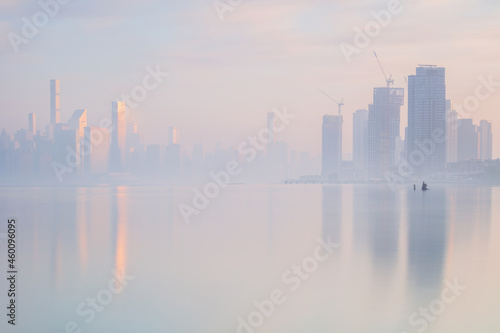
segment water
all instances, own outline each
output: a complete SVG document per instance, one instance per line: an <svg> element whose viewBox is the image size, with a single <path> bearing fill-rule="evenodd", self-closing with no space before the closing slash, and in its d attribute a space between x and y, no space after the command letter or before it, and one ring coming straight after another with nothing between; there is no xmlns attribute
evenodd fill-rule
<svg viewBox="0 0 500 333"><path fill-rule="evenodd" d="M18 220L18 262L20 267L17 332L110 332L270 332L274 333L319 332L434 332L445 333L500 332L498 313L500 306L500 231L499 188L430 184L431 190L425 193L402 186L394 191L383 185L229 186L187 225L179 212L178 205L192 200L191 187L176 187L0 188L0 205L3 221L15 216ZM279 303L268 317L256 313L255 301L266 305L273 291L280 293ZM321 241L340 245L331 254L319 248L323 261L310 261ZM115 275L128 277L120 293L110 292L109 283ZM0 252L0 268L6 272L5 239ZM299 278L291 272L292 266L304 264L310 273L303 270ZM106 302L93 310L87 303L89 297ZM0 282L2 298L6 304L6 281ZM448 285L457 283L466 289L453 292ZM433 309L427 317L418 312L420 307ZM10 330L2 313L1 332ZM249 316L258 327L248 326ZM0 232L5 232L5 223L1 223Z"/></svg>

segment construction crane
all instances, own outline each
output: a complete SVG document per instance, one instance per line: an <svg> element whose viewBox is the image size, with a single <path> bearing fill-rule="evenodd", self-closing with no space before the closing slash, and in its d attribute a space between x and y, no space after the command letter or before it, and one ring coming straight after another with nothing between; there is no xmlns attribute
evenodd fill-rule
<svg viewBox="0 0 500 333"><path fill-rule="evenodd" d="M383 74L387 84L387 88L390 88L391 85L394 84L394 79L392 79L392 73L388 78L375 51L373 51L373 52L381 70Z"/></svg>
<svg viewBox="0 0 500 333"><path fill-rule="evenodd" d="M338 115L340 116L342 112L342 106L344 106L344 99L342 98L340 102L338 101L330 95L321 89L318 88L319 93L320 92L328 98L333 101L338 105Z"/></svg>

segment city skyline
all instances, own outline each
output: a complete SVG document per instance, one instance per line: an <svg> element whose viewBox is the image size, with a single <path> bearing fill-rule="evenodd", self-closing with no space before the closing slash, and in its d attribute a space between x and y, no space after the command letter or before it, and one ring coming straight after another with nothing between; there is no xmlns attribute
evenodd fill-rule
<svg viewBox="0 0 500 333"><path fill-rule="evenodd" d="M189 146L204 140L207 148L212 151L219 141L227 148L240 141L243 133L251 133L259 127L262 116L276 107L286 106L304 120L295 124L280 138L299 150L319 156L322 136L310 130L321 125L321 115L334 112L335 107L317 95L316 88L322 88L345 101L344 159L349 159L352 151L352 113L358 109L365 109L372 99L371 89L384 83L371 49L378 51L387 71L393 74L396 86L405 86L404 79L421 62L447 67L449 98L460 106L474 92L480 77L498 82L500 77L495 61L498 57L498 48L487 41L500 29L496 16L500 10L500 4L485 0L480 8L464 1L426 1L404 4L404 9L348 63L338 45L353 42L356 27L362 28L373 19L371 12L386 10L387 2L328 4L324 2L310 4L303 1L270 1L264 8L252 1L246 2L220 20L212 5L204 3L168 4L152 1L146 3L132 2L126 7L111 10L108 4L89 2L84 12L72 2L62 6L58 15L27 44L20 45L20 53L14 52L6 37L0 46L1 68L7 79L0 79L0 87L5 95L0 105L5 111L6 130L10 132L25 125L25 114L35 112L39 123L47 123L46 107L48 103L46 81L54 77L61 80L61 119L66 121L76 109L86 108L89 113L89 123L95 123L108 115L108 105L141 84L149 66L155 71L157 65L170 75L131 111L130 118L148 133L147 143L168 143L156 118L182 129L184 143ZM8 17L1 28L4 36L11 32L19 33L22 27L21 18L41 10L37 4L25 2L7 3L0 5ZM471 116L476 123L483 119L492 120L495 135L500 94L492 94ZM98 39L94 34L78 32L80 26L102 30ZM145 19L151 23L138 27L133 24L134 19ZM70 48L82 56L75 63L69 55ZM407 123L405 105L402 109L401 124ZM302 23L314 18L317 23L307 28ZM119 48L133 47L133 51L124 55ZM500 147L494 146L493 157L500 157ZM80 19L71 26L71 17L78 14ZM419 26L424 15L427 23L424 29ZM99 43L99 53L95 52L92 42ZM19 99L29 91L29 99ZM218 119L226 119L227 129ZM190 17L189 27L182 20ZM450 28L449 23L462 21ZM235 34L243 37L233 40ZM301 133L308 134L299 139Z"/></svg>
<svg viewBox="0 0 500 333"><path fill-rule="evenodd" d="M402 176L402 168L411 169L409 176L432 176L446 173L450 176L473 174L482 171L482 164L468 165L469 161L492 161L493 134L491 121L482 120L476 125L472 119L457 119L458 112L454 109L453 102L446 98L445 68L432 65L418 65L415 75L408 76L408 125L405 129L404 138L400 132L401 106L405 105L405 89L391 87L395 80L386 76L387 87L377 87L373 89L373 103L368 105L368 110L357 110L352 118L355 148L352 161L342 158L344 122L342 108L344 101L339 102L327 93L319 89L338 106L338 115L323 115L322 136L321 171L312 165L310 159L302 161L305 152L297 151L286 142L274 139L281 130L276 129L277 116L275 111L268 112L264 129L267 133L267 141L259 148L258 140L265 140L259 135L254 143L249 139L250 145L266 153L254 155L261 160L253 179L263 181L281 181L297 177L308 177L321 175L323 181L339 181L377 179L389 180L396 171ZM167 176L182 182L196 173L206 171L230 158L241 160L247 151L240 146L225 150L219 143L213 153L204 152L203 143L198 143L189 148L183 147L180 141L180 128L170 126L165 128L168 144L144 144L144 136L140 134L137 123L128 120L129 110L125 101L112 101L110 118L102 118L98 126L87 123L87 109L75 110L67 123L61 122L57 114L60 97L60 80L50 79L50 111L51 121L58 121L45 125L45 131L37 130L36 113L29 113L27 127L10 136L2 129L2 175L16 174L15 165L22 164L27 176L48 176L49 163L61 183L65 173L81 176L127 173L139 175ZM215 163L207 170L208 163Z"/></svg>
<svg viewBox="0 0 500 333"><path fill-rule="evenodd" d="M28 119L27 126L14 129L11 135L15 134L17 130L22 129L30 131L34 125L34 129L33 134L36 134L36 129L42 134L47 134L50 138L53 133L54 129L61 128L61 124L67 124L69 128L79 130L80 136L83 137L83 128L87 126L87 109L78 109L71 112L67 122L62 121L60 115L60 79L50 79L50 109L49 114L51 123L43 124L40 127L39 117L44 118L44 113L38 113L32 112L28 113ZM112 108L111 115L111 126L119 129L113 134L119 136L120 146L125 147L125 138L123 134L117 134L120 132L130 132L130 129L126 131L127 124L132 124L136 127L133 131L137 132L137 122L133 120L129 106L124 101L111 101ZM446 124L445 126L447 134L450 130L456 130L456 126L450 125L453 121L462 119L471 119L476 123L473 118L460 118L453 106L453 101L449 99L445 98L445 104ZM173 143L179 143L179 128L175 126L168 126L168 131L163 138L163 142L159 143L169 145ZM399 137L404 140L406 139L405 135L408 125L397 120L399 124L398 129L394 128L394 137ZM404 95L405 91L409 87L396 89L387 87L388 91L395 91L394 94L399 95L398 100L402 98L401 106L405 106L407 99ZM385 92L386 88L372 88L374 92L373 100L377 100L376 96L381 94L385 96ZM359 109L352 113L351 117L352 121L348 122L354 126L354 118L356 112L372 108L374 104L372 100L365 109ZM447 140L446 147L446 161L449 162L450 146L453 147L457 144ZM355 154L354 149L351 149L347 158L344 152L341 160L353 161ZM272 112L267 112L267 127L271 128L274 117ZM99 126L99 124L107 121L110 116L106 116L89 126ZM350 131L351 137L351 142L354 143L353 132L343 124L342 131ZM492 122L481 118L477 123L479 127L480 122L486 122L490 124L489 132L493 133L491 126ZM321 115L322 120L325 115L329 116L341 111L335 110ZM342 142L342 150L345 151L345 132L341 138ZM436 68L436 65L420 65L416 69L425 67L430 68ZM400 108L398 117L405 118L404 110ZM121 116L116 118L118 108ZM216 147L221 147L221 142L217 142ZM342 111L343 121L347 119ZM270 144L275 140L274 133L273 135ZM225 148L232 148L232 145L226 145ZM55 118L57 121L53 126L52 122ZM192 145L193 147L202 142L197 142ZM10 127L4 125L3 130ZM451 161L457 161L455 156ZM409 75L410 79L416 75ZM149 144L158 144L158 142L153 142ZM402 133L398 130L401 128L403 129ZM125 160L125 156L122 156L122 160ZM447 92L445 88L445 94L447 97ZM342 102L342 106L346 105Z"/></svg>
<svg viewBox="0 0 500 333"><path fill-rule="evenodd" d="M499 299L500 211L495 208L500 196L500 4L499 0L105 0L0 0L0 204L4 222L0 227L0 255L7 278L0 285L5 303L0 332L16 329L20 332L234 332L239 333L412 332L441 333L500 332L500 323L494 303Z"/></svg>

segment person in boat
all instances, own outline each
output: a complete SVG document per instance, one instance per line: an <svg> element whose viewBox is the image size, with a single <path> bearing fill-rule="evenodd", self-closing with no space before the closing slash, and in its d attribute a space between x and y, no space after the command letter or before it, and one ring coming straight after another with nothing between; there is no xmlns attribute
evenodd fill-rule
<svg viewBox="0 0 500 333"><path fill-rule="evenodd" d="M427 184L426 185L425 180L422 185L422 191L426 191L429 190Z"/></svg>

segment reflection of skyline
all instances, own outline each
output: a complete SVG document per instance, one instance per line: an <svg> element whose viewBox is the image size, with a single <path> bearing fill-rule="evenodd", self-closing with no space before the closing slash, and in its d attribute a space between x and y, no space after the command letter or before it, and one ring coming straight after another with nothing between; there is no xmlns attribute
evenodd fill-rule
<svg viewBox="0 0 500 333"><path fill-rule="evenodd" d="M120 295L117 311L140 312L152 294L166 295L170 301L155 300L150 309L170 309L179 314L193 312L192 303L183 299L186 289L194 294L208 293L196 299L195 312L203 313L203 304L227 289L242 290L234 281L227 285L224 279L241 278L244 284L256 286L247 296L263 301L267 288L286 287L280 284L279 274L312 253L308 243L301 247L301 235L317 237L321 233L341 239L342 249L321 265L310 280L304 282L297 301L288 303L291 331L304 330L307 318L315 316L315 328L327 330L340 327L352 332L400 332L408 327L408 316L438 297L445 280L453 281L456 276L461 283L471 287L464 297L480 301L488 298L498 272L494 266L498 252L494 241L500 231L490 219L497 219L495 207L488 207L499 192L494 189L451 185L441 188L434 184L431 191L424 193L400 186L395 193L384 185L330 186L308 186L306 191L298 186L251 187L252 196L244 186L235 187L233 204L215 206L202 224L191 225L186 232L184 225L174 224L180 233L180 246L174 247L168 240L172 210L176 208L175 189L133 187L124 189L111 187L58 189L24 190L23 197L37 203L36 210L26 205L27 199L4 200L1 206L15 212L26 207L19 219L24 222L21 247L27 282L23 284L28 292L36 288L42 292L26 311L34 311L35 306L47 299L62 313L66 310L74 314L73 307L105 286L113 267L129 274L140 265L144 275L155 265L155 257L143 256L148 253L159 254L167 260L153 279L155 283L141 278L136 282L146 296L138 298L136 293ZM256 247L258 251L246 260L217 261L212 266L211 259L231 248L244 251L248 242L261 241ZM210 313L226 319L227 313L242 303L239 295L224 295L227 299L222 300ZM254 221L248 230L235 228L234 215L226 214L229 208ZM461 318L469 303L467 299L461 299L449 309ZM58 254L61 274L54 278L52 245ZM265 252L266 229L269 237L274 237L271 256ZM53 320L59 326L57 318L46 314L50 309L35 314L42 320ZM103 316L103 323L115 324L118 317L112 314ZM481 305L471 318L489 322L489 317L480 315ZM434 329L445 327L450 323L444 315ZM87 267L82 270L85 248L87 252ZM199 325L217 326L202 318ZM179 315L178 327L188 327ZM423 217L433 218L432 224L421 221ZM268 272L276 275L276 281L267 278ZM169 277L164 284L157 285L163 276ZM210 230L216 230L216 240L209 234ZM35 232L35 214L39 224ZM38 239L37 249L31 239ZM361 313L364 320L355 321ZM59 207L51 202L57 198ZM229 254L228 259L238 258ZM438 258L427 259L435 254Z"/></svg>
<svg viewBox="0 0 500 333"><path fill-rule="evenodd" d="M489 232L491 215L491 188L487 187L483 187L470 189L465 189L461 187L456 187L451 190L453 192L449 199L453 202L455 210L450 208L450 213L460 217L459 222L455 227L457 240L462 244L471 245L475 236L483 236Z"/></svg>
<svg viewBox="0 0 500 333"><path fill-rule="evenodd" d="M425 288L431 292L437 292L442 283L444 271L445 259L448 237L448 216L447 193L446 189L435 188L431 191L424 193L420 191L408 194L408 201L408 282L422 292Z"/></svg>
<svg viewBox="0 0 500 333"><path fill-rule="evenodd" d="M126 204L127 192L127 188L123 187L117 187L112 194L113 199L111 205L111 225L113 250L114 264L114 268L118 275L126 275L127 253L127 209Z"/></svg>
<svg viewBox="0 0 500 333"><path fill-rule="evenodd" d="M477 202L481 203L477 208L476 213L476 219L477 233L476 235L478 239L488 239L487 235L490 235L491 225L492 201L492 187L481 187L477 189Z"/></svg>
<svg viewBox="0 0 500 333"><path fill-rule="evenodd" d="M86 269L88 262L88 232L89 216L91 208L90 207L90 202L88 199L88 188L77 188L76 218L78 243L80 265L82 269Z"/></svg>
<svg viewBox="0 0 500 333"><path fill-rule="evenodd" d="M399 237L401 200L399 192L392 191L386 187L370 187L366 193L365 208L368 213L368 236L369 248L374 261L373 266L377 273L382 273L386 278L390 277L398 258Z"/></svg>
<svg viewBox="0 0 500 333"><path fill-rule="evenodd" d="M324 185L322 188L322 236L324 240L329 240L334 243L341 244L342 220L342 185Z"/></svg>
<svg viewBox="0 0 500 333"><path fill-rule="evenodd" d="M76 268L70 265L78 255L78 232L76 224L78 216L76 216L77 210L76 198L77 194L77 189L71 188L67 189L53 189L52 195L54 195L55 199L52 206L53 221L55 222L54 227L52 251L52 256L54 272L54 277L53 282L57 289L63 290L65 286L63 283L71 283L73 271L68 271L69 267Z"/></svg>
<svg viewBox="0 0 500 333"><path fill-rule="evenodd" d="M273 230L274 209L274 187L270 186L269 185L267 192L268 196L267 205L267 239L267 251L268 255L272 255L272 250L274 235L273 236L274 228Z"/></svg>
<svg viewBox="0 0 500 333"><path fill-rule="evenodd" d="M471 188L466 191L461 186L449 189L449 206L448 210L449 214L449 219L448 223L450 230L448 234L448 241L446 271L448 274L452 269L453 263L458 255L461 255L456 248L458 243L460 248L470 249L479 244L487 248L490 246L489 237L491 225L492 201L492 188L488 187Z"/></svg>

